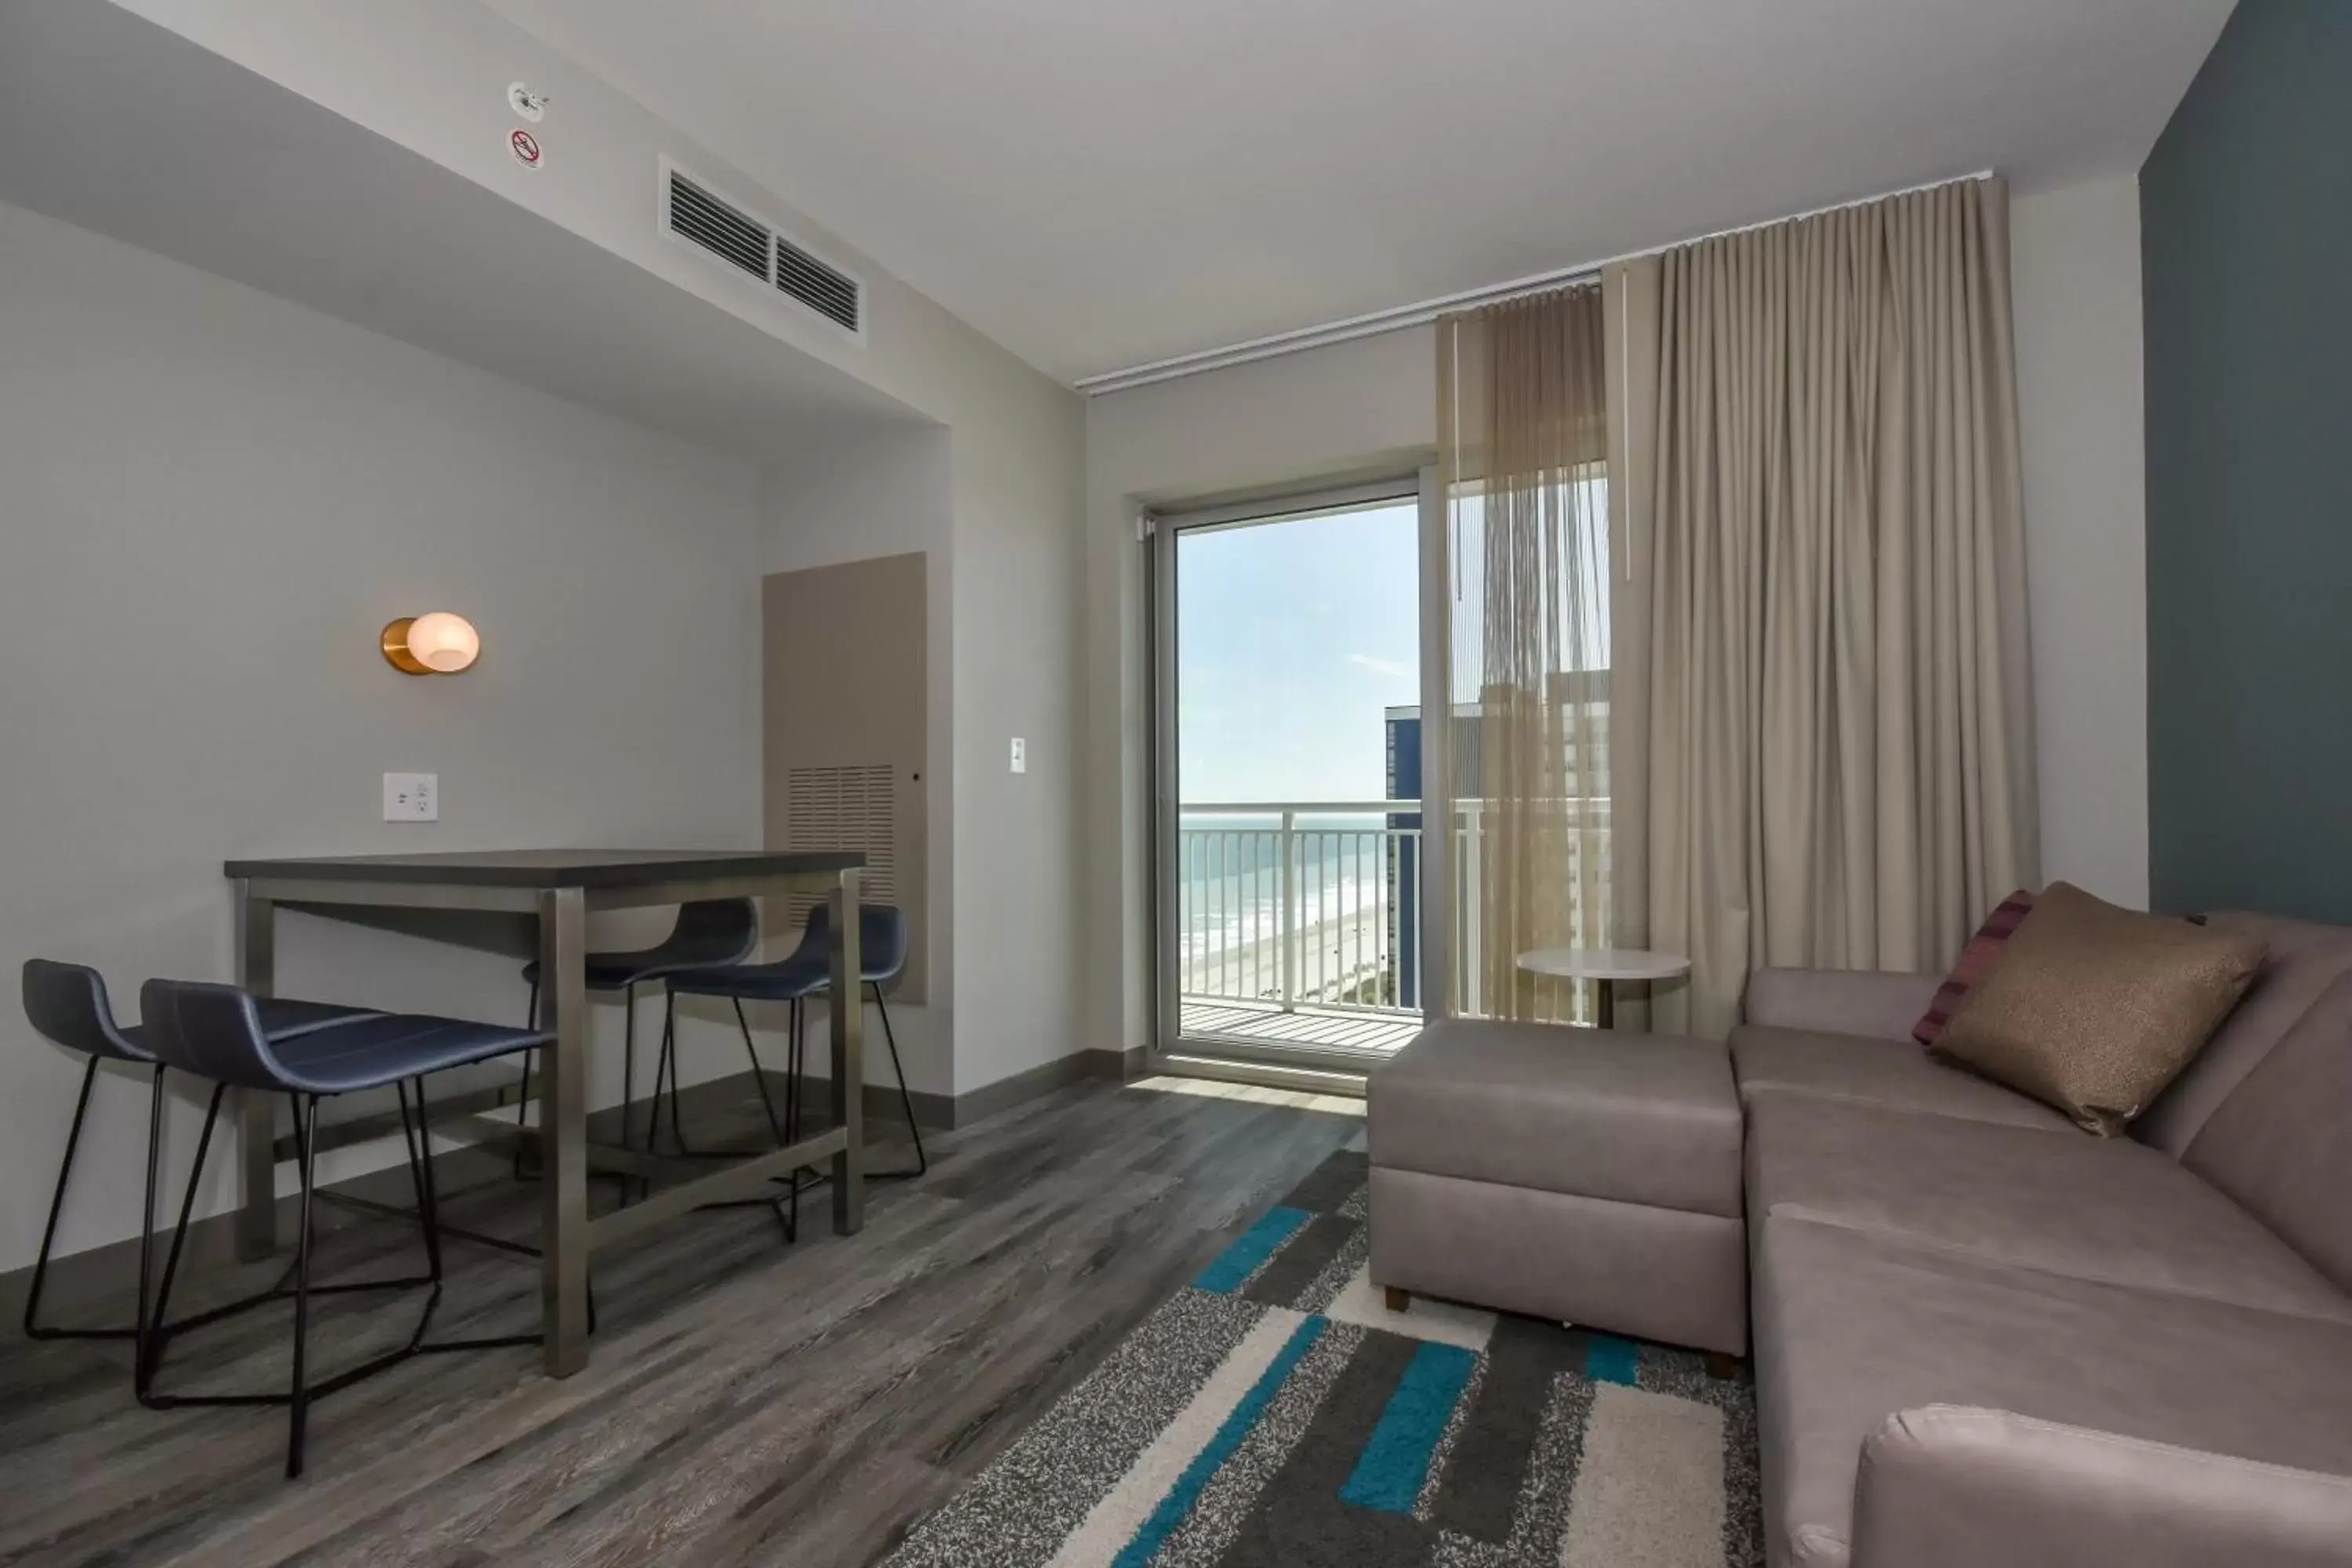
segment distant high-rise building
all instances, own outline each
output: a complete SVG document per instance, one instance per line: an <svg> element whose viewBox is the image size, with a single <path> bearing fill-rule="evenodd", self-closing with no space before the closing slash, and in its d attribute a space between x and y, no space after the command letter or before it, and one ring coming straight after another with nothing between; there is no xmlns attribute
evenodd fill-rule
<svg viewBox="0 0 2352 1568"><path fill-rule="evenodd" d="M1411 1008L1423 1005L1420 991L1420 899L1422 852L1418 835L1426 819L1423 811L1391 812L1386 824L1392 832L1385 871L1388 881L1388 951L1395 955L1391 1001L1394 1005ZM1398 802L1422 800L1424 793L1423 724L1419 705L1391 706L1385 710L1387 799ZM1456 770L1454 791L1457 799L1478 795L1482 780L1480 709L1474 703L1456 707L1453 739Z"/></svg>
<svg viewBox="0 0 2352 1568"><path fill-rule="evenodd" d="M1386 821L1391 832L1385 870L1388 898L1388 951L1395 955L1391 1001L1396 1006L1420 1007L1420 936L1421 839L1428 817L1418 810L1392 812ZM1387 799L1397 802L1424 799L1424 743L1422 709L1416 704L1385 709L1385 759ZM1593 784L1608 776L1610 707L1607 698L1607 671L1557 673L1552 689L1557 700L1582 700L1590 704L1584 717L1591 742L1591 775L1576 777L1575 794L1594 795ZM1454 796L1457 801L1475 802L1484 795L1485 740L1482 706L1465 702L1454 709L1453 730ZM1573 776L1584 774L1571 742L1563 772Z"/></svg>

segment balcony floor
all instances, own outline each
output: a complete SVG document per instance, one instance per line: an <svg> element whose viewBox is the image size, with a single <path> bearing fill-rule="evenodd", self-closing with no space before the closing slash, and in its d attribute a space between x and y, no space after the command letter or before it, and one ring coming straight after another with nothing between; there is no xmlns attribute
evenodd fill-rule
<svg viewBox="0 0 2352 1568"><path fill-rule="evenodd" d="M1286 1013L1272 1005L1185 1000L1181 1008L1181 1033L1185 1041L1232 1041L1260 1045L1286 1045L1357 1050L1386 1057L1402 1048L1423 1027L1418 1013L1384 1014L1301 1009Z"/></svg>

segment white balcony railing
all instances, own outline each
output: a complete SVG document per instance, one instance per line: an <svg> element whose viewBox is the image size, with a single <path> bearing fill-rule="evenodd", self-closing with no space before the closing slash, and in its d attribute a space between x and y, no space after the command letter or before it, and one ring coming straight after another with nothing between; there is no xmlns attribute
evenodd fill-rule
<svg viewBox="0 0 2352 1568"><path fill-rule="evenodd" d="M1180 998L1187 1004L1214 1003L1273 1010L1416 1016L1424 1005L1420 973L1423 825L1419 799L1364 802L1248 803L1186 805L1179 809L1177 914ZM1453 846L1454 972L1462 989L1459 1009L1471 1016L1483 1014L1480 921L1481 806L1475 800L1456 803ZM1601 814L1600 852L1608 854L1607 802L1601 798L1582 807Z"/></svg>
<svg viewBox="0 0 2352 1568"><path fill-rule="evenodd" d="M1421 836L1418 800L1230 804L1181 807L1178 840L1179 989L1182 998L1294 1009L1418 1012L1416 950Z"/></svg>

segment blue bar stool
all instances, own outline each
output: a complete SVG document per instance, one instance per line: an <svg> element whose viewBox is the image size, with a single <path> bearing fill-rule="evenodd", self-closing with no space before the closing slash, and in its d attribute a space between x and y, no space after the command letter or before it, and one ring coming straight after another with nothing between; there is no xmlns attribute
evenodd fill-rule
<svg viewBox="0 0 2352 1568"><path fill-rule="evenodd" d="M144 1239L153 1234L160 1127L164 1103L163 1067L139 1026L117 1025L101 974L87 966L36 958L24 963L21 981L23 1007L34 1029L55 1044L86 1056L86 1066L26 1301L23 1329L31 1339L139 1339L145 1326L149 1289L149 1249ZM100 1062L111 1060L152 1068L137 1323L123 1327L44 1326L37 1321L46 1272ZM258 1025L272 1041L291 1039L321 1027L371 1016L365 1009L289 999L272 999L259 1003Z"/></svg>
<svg viewBox="0 0 2352 1568"><path fill-rule="evenodd" d="M810 910L800 942L791 955L776 963L695 971L669 978L672 1015L676 994L722 996L731 1000L764 1101L766 1091L742 1005L744 999L788 1002L790 1005L790 1043L785 1115L791 1142L798 1139L804 1089L806 1003L829 990L831 931L829 907L820 903ZM868 1180L915 1178L927 1173L928 1164L909 1091L883 997L883 986L903 972L908 950L908 927L904 912L895 906L860 905L861 980L869 985L882 1022L907 1122L914 1142L918 1163L912 1171L869 1173ZM666 1023L664 1058L656 1071L656 1106L658 1111L664 1069L670 1080L670 1114L673 1136L677 1135L677 1073L671 1044L675 1029ZM785 1129L776 1128L779 1146L788 1142Z"/></svg>
<svg viewBox="0 0 2352 1568"><path fill-rule="evenodd" d="M649 949L587 954L584 965L588 990L625 992L624 1144L632 1144L629 1130L633 1117L635 995L635 986L689 970L740 964L756 952L759 941L757 903L751 898L694 901L680 906L672 931L657 945ZM536 1028L541 976L539 963L533 960L522 971L531 991L527 1023ZM526 1050L516 1127L521 1129L530 1099L533 1053ZM515 1156L515 1174L521 1175L522 1152L519 1144ZM655 1129L648 1122L648 1147Z"/></svg>
<svg viewBox="0 0 2352 1568"><path fill-rule="evenodd" d="M420 1353L538 1343L538 1334L436 1342L425 1339L440 1296L443 1268L423 1076L546 1045L547 1034L427 1016L381 1015L324 1026L291 1039L273 1042L263 1028L257 999L233 985L156 980L142 988L142 1008L148 1043L158 1060L214 1081L214 1090L151 1319L149 1381L169 1345L170 1332L162 1328L211 1136L228 1087L286 1092L295 1108L301 1198L295 1268L292 1369L287 1393L201 1395L142 1394L150 1405L287 1405L290 1411L287 1476L301 1472L309 1404ZM318 1105L324 1097L387 1087L400 1090L404 1129L430 1271L423 1277L323 1287L310 1285ZM431 1287L407 1343L313 1384L305 1375L310 1296L331 1291ZM417 1116L411 1137L406 1080L415 1080Z"/></svg>

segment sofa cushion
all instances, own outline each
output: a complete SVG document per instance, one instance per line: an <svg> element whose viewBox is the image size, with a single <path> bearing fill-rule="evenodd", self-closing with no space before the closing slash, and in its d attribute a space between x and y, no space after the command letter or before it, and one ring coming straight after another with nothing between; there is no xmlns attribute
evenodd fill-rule
<svg viewBox="0 0 2352 1568"><path fill-rule="evenodd" d="M1733 1029L1729 1043L1743 1100L1760 1091L1776 1090L1876 1104L1927 1113L2049 1131L2074 1132L2073 1125L2056 1110L1956 1068L1937 1062L1910 1041L1747 1025Z"/></svg>
<svg viewBox="0 0 2352 1568"><path fill-rule="evenodd" d="M1938 976L1894 972L1779 967L1766 967L1751 972L1742 998L1743 1021L1756 1026L1909 1041L1912 1028L1940 986Z"/></svg>
<svg viewBox="0 0 2352 1568"><path fill-rule="evenodd" d="M2009 942L2000 962L1972 988L1937 1039L1935 1053L2060 1108L2089 1131L2113 1137L2142 1113L2197 1054L2241 998L2260 964L2265 945L2256 934L2205 927L2120 908L2061 880L2047 887Z"/></svg>
<svg viewBox="0 0 2352 1568"><path fill-rule="evenodd" d="M2131 1142L2049 1136L2039 1131L1769 1092L1749 1103L1747 1192L1750 1218L1781 1215L1885 1232L2000 1263L2352 1323L2352 1300L2236 1204L2161 1153Z"/></svg>
<svg viewBox="0 0 2352 1568"><path fill-rule="evenodd" d="M1457 1018L1433 1024L1369 1078L1369 1148L1375 1165L1738 1218L1740 1209L1741 1115L1727 1054L1722 1045L1668 1035Z"/></svg>
<svg viewBox="0 0 2352 1568"><path fill-rule="evenodd" d="M1444 1300L1557 1321L1657 1342L1745 1354L1748 1310L1746 1234L1739 1219L1375 1165L1369 1173L1370 1278L1380 1284Z"/></svg>
<svg viewBox="0 0 2352 1568"><path fill-rule="evenodd" d="M2352 1291L2352 974L2336 982L2216 1110L2183 1155L2183 1163L2258 1217L2339 1286Z"/></svg>
<svg viewBox="0 0 2352 1568"><path fill-rule="evenodd" d="M1847 1563L1859 1455L1864 1439L1892 1413L1934 1404L1978 1405L2273 1464L2344 1475L2352 1466L2352 1325L2000 1266L1879 1233L1774 1215L1755 1228L1755 1350L1769 1558L1777 1566Z"/></svg>
<svg viewBox="0 0 2352 1568"><path fill-rule="evenodd" d="M2207 918L2209 927L2257 933L2267 944L2265 957L2245 995L2198 1056L2132 1129L2134 1136L2179 1157L2208 1119L2337 977L2352 971L2352 928L2237 912L2221 912Z"/></svg>
<svg viewBox="0 0 2352 1568"><path fill-rule="evenodd" d="M2000 956L2008 941L2032 910L2036 897L2029 890L2020 888L1999 903L1964 946L1960 955L1912 1029L1913 1037L1924 1046L1933 1046L1969 991L1981 980Z"/></svg>

